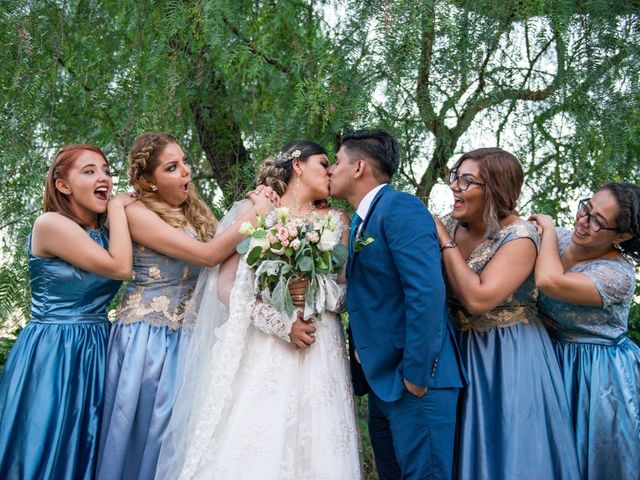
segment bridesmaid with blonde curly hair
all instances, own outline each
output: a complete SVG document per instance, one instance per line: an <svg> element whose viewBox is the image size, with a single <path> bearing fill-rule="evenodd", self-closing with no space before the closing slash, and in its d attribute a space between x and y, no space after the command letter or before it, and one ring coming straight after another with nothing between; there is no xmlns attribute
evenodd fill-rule
<svg viewBox="0 0 640 480"><path fill-rule="evenodd" d="M191 182L191 170L175 137L165 133L143 133L134 142L129 153L129 178L139 200L127 208L126 213L133 242L133 277L123 297L109 341L107 374L105 389L105 406L100 441L97 477L101 479L137 478L141 480L154 478L159 451L172 410L175 394L179 352L188 346L190 331L182 325L187 303L193 293L201 266L214 267L234 253L236 246L244 237L233 227L215 236L217 221L209 209L196 193ZM252 196L253 205L240 214L238 225L245 221L256 222L256 214L265 216L272 208L271 189Z"/></svg>

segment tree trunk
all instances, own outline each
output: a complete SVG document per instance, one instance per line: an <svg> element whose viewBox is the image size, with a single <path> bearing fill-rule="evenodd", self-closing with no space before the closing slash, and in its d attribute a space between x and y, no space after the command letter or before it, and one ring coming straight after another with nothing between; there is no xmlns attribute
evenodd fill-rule
<svg viewBox="0 0 640 480"><path fill-rule="evenodd" d="M242 197L251 185L246 185L247 176L243 174L244 167L250 163L250 158L243 142L240 128L234 118L232 105L229 100L224 82L213 68L199 78L204 78L190 104L199 140L212 171L213 178L224 194L224 202L227 206Z"/></svg>

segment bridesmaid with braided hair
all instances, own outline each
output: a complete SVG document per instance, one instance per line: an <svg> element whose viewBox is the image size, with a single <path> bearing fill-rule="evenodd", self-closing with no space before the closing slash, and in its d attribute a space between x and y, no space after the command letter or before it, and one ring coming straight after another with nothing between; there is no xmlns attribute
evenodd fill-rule
<svg viewBox="0 0 640 480"><path fill-rule="evenodd" d="M214 236L217 222L210 210L198 196L191 182L191 170L175 137L165 133L143 133L134 142L128 155L130 182L139 200L128 207L126 213L133 244L133 277L124 294L109 341L104 410L99 450L97 479L135 478L141 480L154 478L160 448L171 413L175 396L179 354L187 348L191 330L182 326L187 304L192 296L201 267L214 267L234 253L236 246L243 238L236 227ZM245 221L256 223L256 215L266 216L273 207L271 188L250 196L252 200L237 217L238 225Z"/></svg>
<svg viewBox="0 0 640 480"><path fill-rule="evenodd" d="M640 348L627 337L627 323L636 281L636 272L630 260L640 261L640 187L630 183L608 183L591 197L580 201L573 231L555 227L552 219L545 215L534 215L529 219L536 223L543 236L535 268L536 284L540 291L538 303L552 337L570 406L583 479L615 478L620 479L638 478L640 470Z"/></svg>

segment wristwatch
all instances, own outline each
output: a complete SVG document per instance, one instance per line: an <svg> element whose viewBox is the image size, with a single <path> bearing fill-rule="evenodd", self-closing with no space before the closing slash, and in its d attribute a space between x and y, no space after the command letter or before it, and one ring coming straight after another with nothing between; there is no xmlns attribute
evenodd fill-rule
<svg viewBox="0 0 640 480"><path fill-rule="evenodd" d="M453 248L457 247L457 243L454 241L452 240L445 244L440 247L441 251L445 251L444 250L449 248Z"/></svg>

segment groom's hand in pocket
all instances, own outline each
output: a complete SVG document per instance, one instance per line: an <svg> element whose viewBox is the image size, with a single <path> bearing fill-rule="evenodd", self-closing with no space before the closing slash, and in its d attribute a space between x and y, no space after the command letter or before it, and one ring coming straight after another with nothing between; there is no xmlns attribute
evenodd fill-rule
<svg viewBox="0 0 640 480"><path fill-rule="evenodd" d="M404 384L405 386L408 391L415 396L420 397L424 396L427 393L428 387L422 387L415 385L410 382L405 378L404 380L403 378Z"/></svg>
<svg viewBox="0 0 640 480"><path fill-rule="evenodd" d="M303 320L303 311L297 310L297 319L292 325L289 335L291 343L301 349L306 349L315 342L315 338L316 326Z"/></svg>

